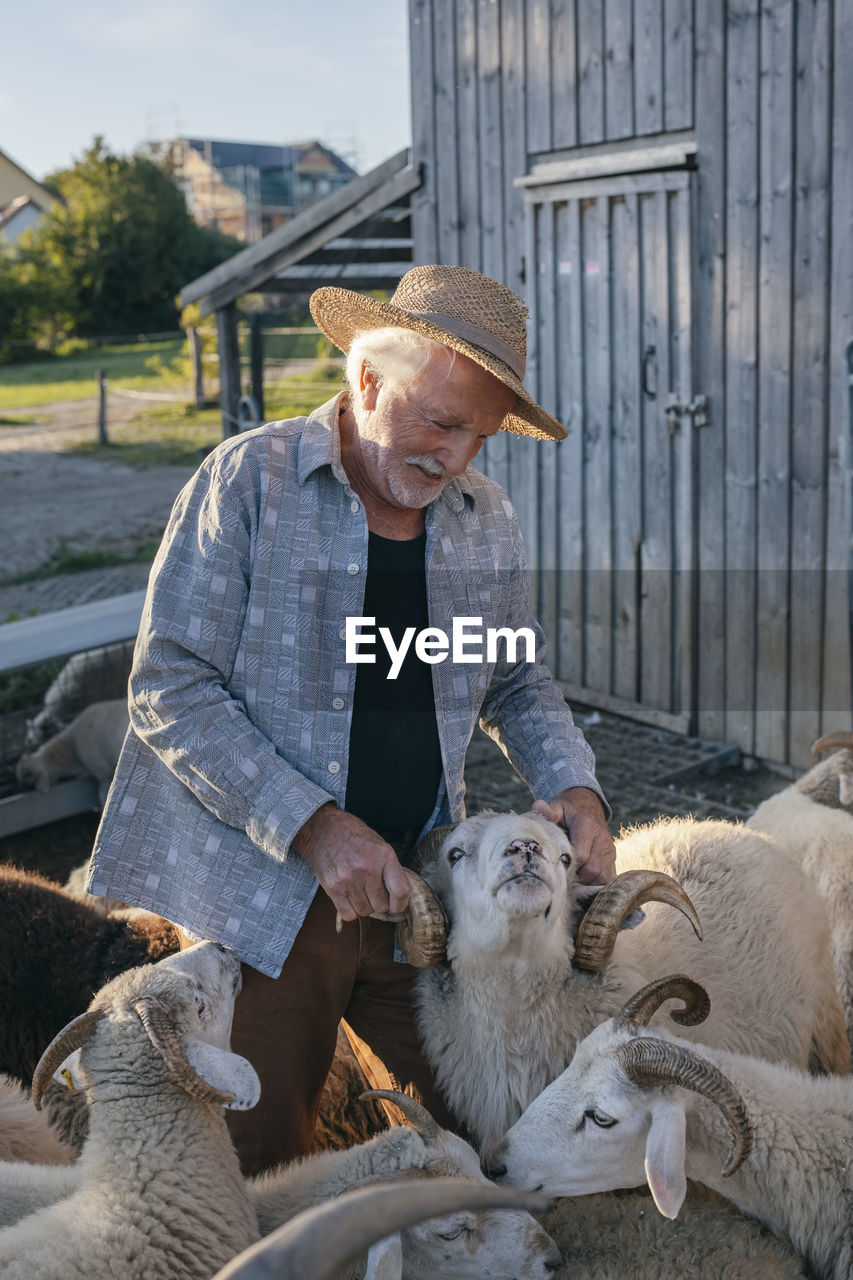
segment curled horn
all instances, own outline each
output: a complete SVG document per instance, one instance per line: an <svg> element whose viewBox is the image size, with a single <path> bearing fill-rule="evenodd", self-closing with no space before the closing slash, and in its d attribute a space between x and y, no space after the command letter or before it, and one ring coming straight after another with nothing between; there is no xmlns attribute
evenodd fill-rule
<svg viewBox="0 0 853 1280"><path fill-rule="evenodd" d="M647 1026L652 1016L663 1003L670 999L681 999L685 1006L683 1010L671 1011L670 1016L676 1023L689 1026L696 1025L706 1019L710 1010L710 1000L705 988L685 975L678 974L658 979L646 985L627 1001L617 1019L622 1026Z"/></svg>
<svg viewBox="0 0 853 1280"><path fill-rule="evenodd" d="M413 854L416 865L423 866L434 859L446 837L451 832L460 824L452 823L438 826L426 833L417 844Z"/></svg>
<svg viewBox="0 0 853 1280"><path fill-rule="evenodd" d="M36 1109L40 1111L44 1092L54 1073L71 1053L85 1044L92 1035L97 1024L105 1014L104 1009L90 1009L80 1015L67 1025L56 1035L43 1052L35 1070L32 1083L32 1100Z"/></svg>
<svg viewBox="0 0 853 1280"><path fill-rule="evenodd" d="M853 750L853 733L841 731L825 735L818 739L813 745L811 749L813 756L817 757L825 750L839 748L845 748Z"/></svg>
<svg viewBox="0 0 853 1280"><path fill-rule="evenodd" d="M441 1139L442 1129L425 1107L410 1096L401 1092L381 1089L366 1091L360 1095L360 1100L381 1099L389 1102L396 1106L426 1143L435 1143Z"/></svg>
<svg viewBox="0 0 853 1280"><path fill-rule="evenodd" d="M743 1163L753 1147L754 1131L746 1103L731 1081L714 1065L684 1046L650 1038L635 1038L620 1046L617 1055L625 1074L642 1089L674 1084L705 1096L720 1108L731 1130L733 1145L722 1171L722 1177L731 1176Z"/></svg>
<svg viewBox="0 0 853 1280"><path fill-rule="evenodd" d="M689 920L698 938L702 941L703 935L698 916L687 894L675 880L663 872L645 869L625 871L599 892L583 918L578 932L573 961L576 967L593 972L601 972L607 964L612 954L620 927L625 917L645 902L659 901L675 907Z"/></svg>
<svg viewBox="0 0 853 1280"><path fill-rule="evenodd" d="M154 997L143 997L133 1002L133 1007L141 1022L152 1045L162 1058L172 1078L190 1095L203 1101L214 1102L223 1105L235 1101L236 1095L232 1092L215 1088L207 1083L195 1070L189 1062L174 1024L173 1014L167 1006Z"/></svg>
<svg viewBox="0 0 853 1280"><path fill-rule="evenodd" d="M425 880L411 870L403 868L410 885L410 898L404 914L397 926L397 934L400 945L405 952L409 964L419 968L431 967L443 963L446 953L448 925L446 916L440 901Z"/></svg>
<svg viewBox="0 0 853 1280"><path fill-rule="evenodd" d="M426 1178L357 1189L300 1214L230 1262L214 1276L214 1280L271 1280L278 1278L311 1276L312 1280L331 1280L377 1241L426 1219L463 1209L504 1209L540 1212L551 1206L549 1197L456 1177L433 1179Z"/></svg>

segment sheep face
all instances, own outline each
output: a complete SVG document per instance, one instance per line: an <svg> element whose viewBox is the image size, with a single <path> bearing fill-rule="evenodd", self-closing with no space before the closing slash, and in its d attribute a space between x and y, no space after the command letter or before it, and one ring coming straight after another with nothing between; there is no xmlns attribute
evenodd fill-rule
<svg viewBox="0 0 853 1280"><path fill-rule="evenodd" d="M124 972L101 989L84 1018L96 1020L70 1055L62 1056L62 1032L55 1042L60 1047L52 1053L59 1060L54 1076L97 1096L101 1088L111 1089L117 1064L132 1044L145 1044L149 1062L156 1062L158 1054L166 1074L190 1094L237 1109L248 1109L257 1103L260 1087L256 1072L246 1060L230 1052L229 1045L234 1002L242 984L238 957L211 942L204 942L152 964ZM146 1084L157 1088L158 1072L145 1068ZM44 1073L40 1063L36 1076Z"/></svg>
<svg viewBox="0 0 853 1280"><path fill-rule="evenodd" d="M569 841L563 830L534 812L520 815L485 813L464 821L449 833L430 862L422 868L423 875L443 903L451 924L447 955L450 962L460 958L463 949L472 955L511 951L514 944L541 948L551 938L564 956L579 909L577 902L578 892Z"/></svg>
<svg viewBox="0 0 853 1280"><path fill-rule="evenodd" d="M16 765L16 776L19 786L23 789L33 789L43 794L49 791L53 780L50 775L46 763L36 754L25 754L21 756Z"/></svg>
<svg viewBox="0 0 853 1280"><path fill-rule="evenodd" d="M461 1210L421 1223L403 1232L403 1255L407 1280L433 1280L437 1274L451 1275L460 1280L478 1280L486 1274L494 1280L511 1280L523 1276L535 1280L547 1280L560 1263L560 1254L552 1240L531 1215L521 1211ZM433 1176L463 1177L485 1184L489 1182L481 1171L476 1153L469 1143L443 1129L435 1159L419 1172Z"/></svg>
<svg viewBox="0 0 853 1280"><path fill-rule="evenodd" d="M617 1049L638 1033L616 1028L612 1018L603 1023L581 1042L569 1067L535 1099L502 1140L484 1158L484 1168L498 1183L539 1190L551 1196L574 1196L638 1186L648 1181L661 1213L675 1218L687 1190L684 1171L686 1122L683 1091L666 1088L642 1091L626 1078L616 1055ZM655 1040L668 1038L663 1028L655 1027Z"/></svg>

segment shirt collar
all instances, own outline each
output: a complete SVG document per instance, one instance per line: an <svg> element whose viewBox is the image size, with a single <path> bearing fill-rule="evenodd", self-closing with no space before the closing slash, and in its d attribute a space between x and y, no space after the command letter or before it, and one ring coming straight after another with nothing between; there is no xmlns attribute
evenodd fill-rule
<svg viewBox="0 0 853 1280"><path fill-rule="evenodd" d="M308 418L300 442L297 463L297 477L300 484L304 484L308 477L322 466L330 466L337 480L342 484L349 484L341 460L338 421L341 398L345 392L341 392L312 412ZM467 502L472 508L475 504L474 490L466 470L463 475L447 484L433 505L444 503L457 514L461 513Z"/></svg>

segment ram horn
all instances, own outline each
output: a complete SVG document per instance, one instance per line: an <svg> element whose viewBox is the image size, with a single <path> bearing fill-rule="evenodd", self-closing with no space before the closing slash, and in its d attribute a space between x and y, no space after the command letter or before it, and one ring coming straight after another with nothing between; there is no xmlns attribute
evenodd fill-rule
<svg viewBox="0 0 853 1280"><path fill-rule="evenodd" d="M673 878L663 872L646 869L637 869L624 872L599 892L584 916L578 931L573 960L576 967L593 972L601 972L606 966L612 954L620 927L626 916L646 902L659 901L675 907L689 920L698 938L702 941L703 935L698 916L687 894Z"/></svg>
<svg viewBox="0 0 853 1280"><path fill-rule="evenodd" d="M359 1095L360 1100L381 1099L391 1103L399 1109L425 1142L438 1142L443 1134L441 1128L426 1108L408 1094L392 1090L372 1089Z"/></svg>
<svg viewBox="0 0 853 1280"><path fill-rule="evenodd" d="M543 1212L552 1202L539 1193L520 1191L458 1178L424 1179L357 1189L300 1214L245 1251L214 1275L217 1280L332 1280L376 1242L427 1219L464 1209L504 1209Z"/></svg>
<svg viewBox="0 0 853 1280"><path fill-rule="evenodd" d="M670 1011L670 1017L679 1024L688 1026L697 1025L707 1018L711 1005L706 989L685 975L678 974L661 978L646 985L626 1002L617 1018L618 1023L623 1026L647 1026L651 1018L661 1005L670 999L681 999L684 1003L684 1010Z"/></svg>
<svg viewBox="0 0 853 1280"><path fill-rule="evenodd" d="M32 1084L32 1100L36 1109L40 1111L44 1093L55 1072L69 1055L88 1041L101 1018L105 1016L105 1009L89 1009L64 1027L52 1040L44 1051L35 1069Z"/></svg>
<svg viewBox="0 0 853 1280"><path fill-rule="evenodd" d="M821 736L811 747L812 756L818 757L824 750L842 748L853 750L853 733L842 731Z"/></svg>
<svg viewBox="0 0 853 1280"><path fill-rule="evenodd" d="M236 1096L233 1092L216 1088L207 1083L194 1069L188 1059L174 1024L173 1014L170 1009L154 997L142 997L133 1002L133 1008L140 1020L153 1047L160 1055L173 1079L191 1096L203 1101L212 1102L222 1105L235 1101Z"/></svg>
<svg viewBox="0 0 853 1280"><path fill-rule="evenodd" d="M691 1090L707 1098L720 1108L731 1129L733 1145L722 1171L722 1177L731 1176L743 1163L753 1147L754 1131L746 1103L731 1081L713 1064L686 1047L657 1039L641 1037L629 1041L618 1048L617 1055L625 1074L643 1090L673 1084Z"/></svg>
<svg viewBox="0 0 853 1280"><path fill-rule="evenodd" d="M444 910L438 898L425 880L407 868L403 868L410 885L410 898L404 915L397 925L397 936L409 964L417 968L432 967L443 962L446 955L448 924Z"/></svg>

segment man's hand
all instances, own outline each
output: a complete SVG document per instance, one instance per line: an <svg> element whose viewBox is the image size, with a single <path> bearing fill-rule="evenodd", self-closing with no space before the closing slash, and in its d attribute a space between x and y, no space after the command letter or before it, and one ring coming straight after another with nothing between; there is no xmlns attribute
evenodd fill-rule
<svg viewBox="0 0 853 1280"><path fill-rule="evenodd" d="M294 837L293 845L310 865L320 885L333 902L342 920L351 921L363 916L401 913L407 905L410 891L408 881L392 847L356 816L327 803L314 813Z"/></svg>
<svg viewBox="0 0 853 1280"><path fill-rule="evenodd" d="M540 800L534 802L533 809L567 830L578 871L579 882L587 884L604 884L614 879L616 852L614 842L607 825L603 807L595 792L585 787L575 787L561 792L550 803Z"/></svg>

